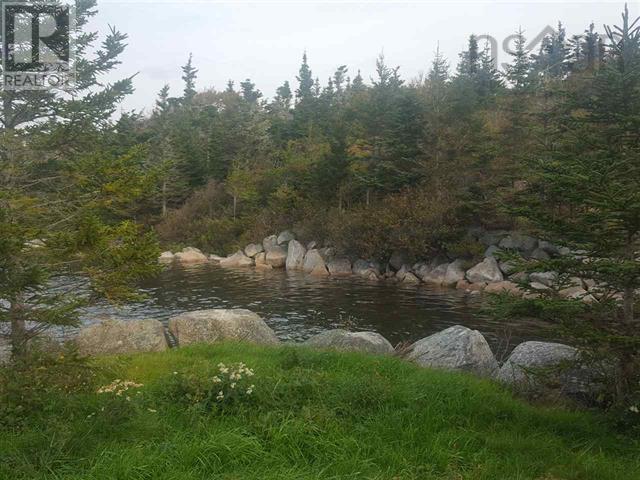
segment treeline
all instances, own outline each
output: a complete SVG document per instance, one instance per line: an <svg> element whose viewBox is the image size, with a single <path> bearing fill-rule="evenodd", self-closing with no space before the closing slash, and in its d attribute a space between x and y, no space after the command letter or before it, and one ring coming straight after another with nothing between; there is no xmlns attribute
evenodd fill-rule
<svg viewBox="0 0 640 480"><path fill-rule="evenodd" d="M606 47L592 24L581 35L568 39L561 23L555 33L545 38L538 53L529 54L522 30L517 33L512 62L505 72L498 71L487 47L472 34L454 72L438 50L426 76L410 80L402 79L399 67L390 66L383 54L378 57L374 75L368 79L342 65L324 82L314 76L305 52L294 86L285 81L273 98L267 101L249 78L237 85L230 81L225 90L196 91L197 70L191 58L183 68L184 90L179 97L171 97L169 85L161 90L151 117L129 116L122 118L117 130L132 143L148 143L151 161L161 177L152 202L141 206L141 213L153 220L161 219L159 231L166 241L188 241L222 252L229 250L240 235L250 240L277 227L297 227L315 238L330 237L344 249L372 255L397 247L420 252L445 249L459 236L458 229L473 220L502 225L513 220L499 211L503 195L526 179L526 162L533 154L553 148L557 99L575 78L592 75L607 59Z"/></svg>

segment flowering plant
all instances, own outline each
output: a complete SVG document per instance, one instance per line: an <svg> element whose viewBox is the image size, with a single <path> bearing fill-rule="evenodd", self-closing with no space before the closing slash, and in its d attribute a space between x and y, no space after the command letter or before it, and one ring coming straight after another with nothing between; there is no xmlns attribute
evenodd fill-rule
<svg viewBox="0 0 640 480"><path fill-rule="evenodd" d="M129 380L125 380L117 379L112 382L97 389L96 392L101 399L99 409L86 417L91 418L98 416L104 418L108 418L111 424L115 424L130 417L136 412L143 411L145 402L141 388L145 385ZM148 407L147 411L155 413L156 411Z"/></svg>
<svg viewBox="0 0 640 480"><path fill-rule="evenodd" d="M129 394L126 393L131 389L138 389L144 386L132 381L116 379L110 384L100 387L97 391L98 394L112 394L118 397L125 395L125 397L129 402L131 398ZM139 390L136 394L140 394Z"/></svg>
<svg viewBox="0 0 640 480"><path fill-rule="evenodd" d="M251 383L251 379L254 375L254 371L243 363L231 364L218 363L214 371L205 375L190 373L174 372L171 380L163 392L174 402L184 402L191 408L209 410L219 409L241 401L246 401L252 396L255 386Z"/></svg>
<svg viewBox="0 0 640 480"><path fill-rule="evenodd" d="M215 401L220 404L225 403L231 403L244 397L251 396L256 386L250 383L250 378L254 376L254 371L246 366L244 363L233 364L228 366L223 363L218 363L218 374L212 378L213 390L215 393Z"/></svg>

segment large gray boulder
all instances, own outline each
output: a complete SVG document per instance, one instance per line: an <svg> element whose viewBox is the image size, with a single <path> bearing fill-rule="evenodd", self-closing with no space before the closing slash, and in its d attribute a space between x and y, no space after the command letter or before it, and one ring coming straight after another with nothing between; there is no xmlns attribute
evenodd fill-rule
<svg viewBox="0 0 640 480"><path fill-rule="evenodd" d="M467 280L472 283L481 283L485 282L489 283L494 282L500 282L504 280L504 277L495 258L491 257L487 257L484 261L467 271L466 276Z"/></svg>
<svg viewBox="0 0 640 480"><path fill-rule="evenodd" d="M544 251L548 254L554 256L552 255L557 255L560 253L559 248L558 246L548 241L543 240L539 240L538 244L538 248Z"/></svg>
<svg viewBox="0 0 640 480"><path fill-rule="evenodd" d="M360 259L354 262L352 270L355 275L365 278L370 279L377 279L381 276L380 273L380 267L377 262Z"/></svg>
<svg viewBox="0 0 640 480"><path fill-rule="evenodd" d="M270 236L265 238L262 243L264 251L268 253L270 251L274 248L278 247L277 235L272 235Z"/></svg>
<svg viewBox="0 0 640 480"><path fill-rule="evenodd" d="M238 309L213 309L185 313L172 317L169 321L169 330L175 338L179 346L197 343L214 343L227 340L242 341L259 344L273 345L280 342L273 331L257 314L248 310Z"/></svg>
<svg viewBox="0 0 640 480"><path fill-rule="evenodd" d="M424 367L452 370L459 370L487 376L493 374L498 366L497 362L486 340L480 332L457 325L412 344L408 359Z"/></svg>
<svg viewBox="0 0 640 480"><path fill-rule="evenodd" d="M465 279L465 275L464 262L461 260L456 260L448 265L444 276L443 285L452 286L456 285L461 280Z"/></svg>
<svg viewBox="0 0 640 480"><path fill-rule="evenodd" d="M326 268L325 260L318 249L314 249L307 251L305 256L303 265L303 269L306 273L310 273L317 269Z"/></svg>
<svg viewBox="0 0 640 480"><path fill-rule="evenodd" d="M110 319L97 324L82 328L79 332L75 340L80 354L88 356L123 354L145 352L156 352L163 351L168 348L162 323L156 320L139 320L126 322L114 319Z"/></svg>
<svg viewBox="0 0 640 480"><path fill-rule="evenodd" d="M288 245L287 255L286 262L286 270L302 270L304 265L304 258L306 253L306 249L301 243L296 240L291 240Z"/></svg>
<svg viewBox="0 0 640 480"><path fill-rule="evenodd" d="M292 232L288 231L283 231L278 235L277 240L277 244L280 245L284 245L291 241L295 239L295 235Z"/></svg>
<svg viewBox="0 0 640 480"><path fill-rule="evenodd" d="M517 250L524 253L531 252L537 248L538 244L538 240L528 235L522 234L517 232L513 232L508 236L502 239L499 244L499 248Z"/></svg>
<svg viewBox="0 0 640 480"><path fill-rule="evenodd" d="M175 260L183 264L194 264L207 263L209 258L198 249L191 247L187 247L182 251L175 254Z"/></svg>
<svg viewBox="0 0 640 480"><path fill-rule="evenodd" d="M408 265L404 265L396 274L395 277L397 281L409 284L420 284L421 280L413 273Z"/></svg>
<svg viewBox="0 0 640 480"><path fill-rule="evenodd" d="M559 390L562 394L582 398L593 396L601 387L601 380L610 368L589 366L581 363L578 351L574 348L563 344L534 341L528 341L517 346L497 373L496 378L500 381L517 389L533 393L539 393L544 389Z"/></svg>
<svg viewBox="0 0 640 480"><path fill-rule="evenodd" d="M479 240L484 246L489 247L493 245L498 245L503 238L509 233L505 231L489 231L482 234L479 238Z"/></svg>
<svg viewBox="0 0 640 480"><path fill-rule="evenodd" d="M536 248L531 254L529 258L541 261L549 260L551 258L549 254L544 250L540 248Z"/></svg>
<svg viewBox="0 0 640 480"><path fill-rule="evenodd" d="M262 244L252 244L254 243L247 245L244 250L244 253L249 257L253 258L260 253L264 252L264 248Z"/></svg>
<svg viewBox="0 0 640 480"><path fill-rule="evenodd" d="M245 267L254 265L254 260L246 255L243 251L239 250L239 251L232 255L227 257L220 260L219 264L224 267Z"/></svg>
<svg viewBox="0 0 640 480"><path fill-rule="evenodd" d="M440 285L444 283L447 272L449 265L447 262L442 264L433 266L431 265L423 265L415 272L418 277L424 282L430 284Z"/></svg>
<svg viewBox="0 0 640 480"><path fill-rule="evenodd" d="M539 283L545 286L550 287L556 283L558 279L558 274L555 272L535 272L530 274L529 278L531 282Z"/></svg>
<svg viewBox="0 0 640 480"><path fill-rule="evenodd" d="M396 251L392 253L392 254L389 260L389 264L394 271L400 270L404 264L408 263L408 257L405 252L400 251Z"/></svg>
<svg viewBox="0 0 640 480"><path fill-rule="evenodd" d="M280 246L276 246L269 250L266 254L265 260L266 264L271 266L274 268L284 268L286 264L287 252L284 248Z"/></svg>
<svg viewBox="0 0 640 480"><path fill-rule="evenodd" d="M347 276L352 274L352 268L351 261L347 258L335 258L327 263L327 268L331 276Z"/></svg>
<svg viewBox="0 0 640 480"><path fill-rule="evenodd" d="M394 352L393 345L381 335L375 332L350 332L340 329L335 330L326 331L312 337L304 343L308 345L316 347L334 349L344 351L357 351L375 354L390 354Z"/></svg>

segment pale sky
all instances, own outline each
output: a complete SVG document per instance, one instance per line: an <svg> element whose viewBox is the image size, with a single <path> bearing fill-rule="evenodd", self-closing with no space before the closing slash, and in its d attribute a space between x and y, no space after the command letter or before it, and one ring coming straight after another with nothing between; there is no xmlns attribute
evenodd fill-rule
<svg viewBox="0 0 640 480"><path fill-rule="evenodd" d="M548 26L555 26L560 19L565 25L569 36L580 33L593 21L599 31L603 31L602 24L618 23L624 3L611 1L573 2L551 0L534 2L494 2L482 1L448 2L422 1L407 2L267 1L254 2L184 1L99 0L99 14L91 21L91 29L105 32L110 24L129 35L128 47L122 58L123 63L112 79L138 73L134 83L136 91L124 104L125 109L150 109L160 88L166 83L171 85L173 95L179 95L182 89L180 66L184 64L191 51L199 71L198 90L210 87L224 89L229 78L238 83L249 77L268 98L284 80L289 80L293 88L303 52L307 51L310 66L323 85L339 65L347 64L351 78L360 70L367 83L374 72L376 56L383 50L389 66L399 66L402 77L409 80L428 70L438 44L453 67L470 34L489 35L497 39L499 44L521 26L530 40ZM640 16L639 2L628 2L633 16ZM508 56L500 49L499 62L508 62Z"/></svg>

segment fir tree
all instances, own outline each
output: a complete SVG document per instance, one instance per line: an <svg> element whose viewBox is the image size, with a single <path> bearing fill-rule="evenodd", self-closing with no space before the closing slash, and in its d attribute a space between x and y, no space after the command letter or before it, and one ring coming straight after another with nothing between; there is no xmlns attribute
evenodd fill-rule
<svg viewBox="0 0 640 480"><path fill-rule="evenodd" d="M241 90L241 94L245 101L251 104L256 104L262 96L260 90L255 89L255 84L250 81L250 79L246 79L245 81L240 83Z"/></svg>
<svg viewBox="0 0 640 480"><path fill-rule="evenodd" d="M314 97L314 82L311 69L309 68L306 51L304 52L301 66L297 77L298 87L296 90L296 99L297 103L301 103Z"/></svg>
<svg viewBox="0 0 640 480"><path fill-rule="evenodd" d="M519 91L528 89L531 85L531 62L529 54L526 50L526 41L523 30L519 29L516 33L515 43L515 47L514 51L508 53L513 57L513 61L506 69L505 76L508 82L512 85L515 90Z"/></svg>
<svg viewBox="0 0 640 480"><path fill-rule="evenodd" d="M458 76L470 78L474 77L480 67L480 54L476 35L472 35L469 37L467 50L460 54L460 61L458 65Z"/></svg>
<svg viewBox="0 0 640 480"><path fill-rule="evenodd" d="M360 70L358 70L357 74L354 78L352 82L351 87L353 91L360 91L364 89L365 87L362 75Z"/></svg>
<svg viewBox="0 0 640 480"><path fill-rule="evenodd" d="M182 100L185 105L190 105L192 102L196 94L195 86L195 82L197 77L198 71L193 65L193 57L190 53L187 63L182 67L183 76L182 74L182 79L184 83L184 87Z"/></svg>
<svg viewBox="0 0 640 480"><path fill-rule="evenodd" d="M292 100L292 93L289 82L285 81L282 86L278 87L276 91L275 101L281 105L283 109L287 111L291 108Z"/></svg>
<svg viewBox="0 0 640 480"><path fill-rule="evenodd" d="M427 80L430 86L439 86L443 85L448 81L449 77L449 66L447 61L441 53L438 44L435 54L434 59L431 64L431 66L427 76Z"/></svg>
<svg viewBox="0 0 640 480"><path fill-rule="evenodd" d="M163 86L158 95L155 106L155 113L159 115L165 115L169 110L169 97L170 87L168 84Z"/></svg>
<svg viewBox="0 0 640 480"><path fill-rule="evenodd" d="M337 69L333 76L333 85L335 86L335 90L338 94L342 93L344 89L344 85L346 81L346 77L348 70L347 65L340 65Z"/></svg>

